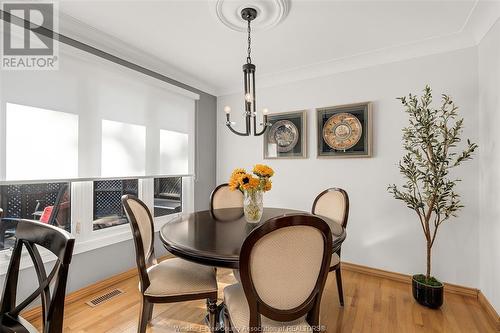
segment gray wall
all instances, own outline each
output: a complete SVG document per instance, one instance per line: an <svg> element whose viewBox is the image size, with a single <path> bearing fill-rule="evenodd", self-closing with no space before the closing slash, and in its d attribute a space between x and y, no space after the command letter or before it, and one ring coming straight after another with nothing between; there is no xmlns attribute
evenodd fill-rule
<svg viewBox="0 0 500 333"><path fill-rule="evenodd" d="M195 168L196 178L194 186L194 203L195 210L203 210L208 209L209 203L209 196L216 184L216 124L217 118L216 114L217 106L217 101L216 97L200 91L195 91L201 96L197 102L196 119L196 147Z"/></svg>

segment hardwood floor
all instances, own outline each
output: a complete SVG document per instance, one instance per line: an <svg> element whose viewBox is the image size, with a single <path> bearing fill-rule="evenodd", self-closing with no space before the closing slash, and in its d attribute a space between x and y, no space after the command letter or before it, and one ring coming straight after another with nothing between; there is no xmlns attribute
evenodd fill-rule
<svg viewBox="0 0 500 333"><path fill-rule="evenodd" d="M495 332L478 302L475 298L449 294L445 295L445 303L440 310L431 310L416 304L412 297L409 285L377 277L349 271L343 271L345 308L339 307L335 278L335 274L329 274L321 309L321 321L327 328L327 333L342 332L460 332L468 333L477 332ZM136 332L139 313L139 304L140 299L137 276L114 285L126 293L94 308L84 303L96 295L69 305L65 309L64 333L73 332L90 332L94 333L107 332ZM203 322L207 307L203 301L194 301L181 303L155 305L152 323L147 332L171 333L176 332L209 332ZM219 269L218 274L220 292L218 297L222 298L223 287L235 281L230 270ZM33 323L39 328L40 320Z"/></svg>

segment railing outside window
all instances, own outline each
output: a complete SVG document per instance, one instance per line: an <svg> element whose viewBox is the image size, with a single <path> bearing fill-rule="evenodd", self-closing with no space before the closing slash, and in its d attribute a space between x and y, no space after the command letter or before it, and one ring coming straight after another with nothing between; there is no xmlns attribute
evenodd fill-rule
<svg viewBox="0 0 500 333"><path fill-rule="evenodd" d="M170 177L166 178L154 178L154 217L158 217L178 213L182 211L182 177Z"/></svg>
<svg viewBox="0 0 500 333"><path fill-rule="evenodd" d="M125 215L121 202L121 197L126 194L138 196L138 179L127 179L125 180L104 180L94 181L93 230L98 230L120 225L124 224L128 222Z"/></svg>
<svg viewBox="0 0 500 333"><path fill-rule="evenodd" d="M52 183L16 184L0 186L0 213L1 217L0 226L0 250L11 248L14 244L15 240L14 236L17 223L16 219L27 219L56 226L71 232L71 214L70 183L66 182Z"/></svg>

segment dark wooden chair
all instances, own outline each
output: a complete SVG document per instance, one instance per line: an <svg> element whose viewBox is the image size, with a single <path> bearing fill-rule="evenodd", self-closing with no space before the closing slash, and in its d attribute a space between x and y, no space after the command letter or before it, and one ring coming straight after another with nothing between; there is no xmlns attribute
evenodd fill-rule
<svg viewBox="0 0 500 333"><path fill-rule="evenodd" d="M270 219L251 232L242 245L239 260L241 282L229 286L224 289L225 312L224 317L226 332L301 332L320 331L319 323L320 303L331 259L332 237L328 224L319 217L307 214L295 214Z"/></svg>
<svg viewBox="0 0 500 333"><path fill-rule="evenodd" d="M139 274L140 286L139 286L142 296L141 311L138 329L139 333L145 333L147 324L152 318L153 307L154 303L168 303L206 299L209 312L209 320L211 328L215 329L216 322L217 282L214 268L195 264L179 258L168 259L158 263L154 251L154 228L153 219L149 209L142 201L131 195L124 195L121 200L131 227L136 251L136 260Z"/></svg>
<svg viewBox="0 0 500 333"><path fill-rule="evenodd" d="M349 209L349 198L347 193L345 190L338 188L330 188L320 193L315 199L312 208L312 214L326 217L340 224L344 228L346 228L348 219ZM339 299L341 306L344 306L343 290L341 272L341 261L340 259L341 251L340 247L337 252L333 253L331 261L330 272L335 270L338 291Z"/></svg>
<svg viewBox="0 0 500 333"><path fill-rule="evenodd" d="M224 183L217 186L212 192L210 198L210 210L226 208L242 208L244 199L243 195L240 190L231 191L228 184Z"/></svg>
<svg viewBox="0 0 500 333"><path fill-rule="evenodd" d="M0 309L0 332L5 333L32 333L37 331L32 325L18 314L39 296L41 296L43 333L61 333L63 329L64 302L68 272L72 256L75 239L67 232L57 227L28 220L17 220L16 241L12 254L5 280ZM38 279L39 287L25 299L16 306L16 300L21 256L23 247L27 250L33 262ZM48 275L38 250L38 246L45 248L54 254L57 258L51 271ZM53 290L49 289L53 283Z"/></svg>
<svg viewBox="0 0 500 333"><path fill-rule="evenodd" d="M243 216L244 213L243 209L243 205L244 197L241 191L237 190L234 191L230 190L228 183L224 183L217 186L212 192L210 196L210 211L212 215L215 218L220 221L232 221L239 216ZM235 208L234 210L230 211L226 211L222 214L215 211L218 209L223 209L226 208ZM233 269L233 274L236 279L240 281L239 271L237 269ZM238 211L236 208L242 208Z"/></svg>

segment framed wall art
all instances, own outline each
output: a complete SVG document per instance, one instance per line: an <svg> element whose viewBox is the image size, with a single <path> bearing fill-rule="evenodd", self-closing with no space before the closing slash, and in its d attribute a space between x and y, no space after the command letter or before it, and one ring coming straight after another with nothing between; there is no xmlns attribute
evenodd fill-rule
<svg viewBox="0 0 500 333"><path fill-rule="evenodd" d="M297 111L295 112L291 112L268 114L268 121L271 125L264 135L264 159L307 158L307 144L306 111Z"/></svg>
<svg viewBox="0 0 500 333"><path fill-rule="evenodd" d="M372 151L372 102L361 103L346 105L321 108L317 109L317 129L318 157L323 158L356 157L371 157Z"/></svg>

